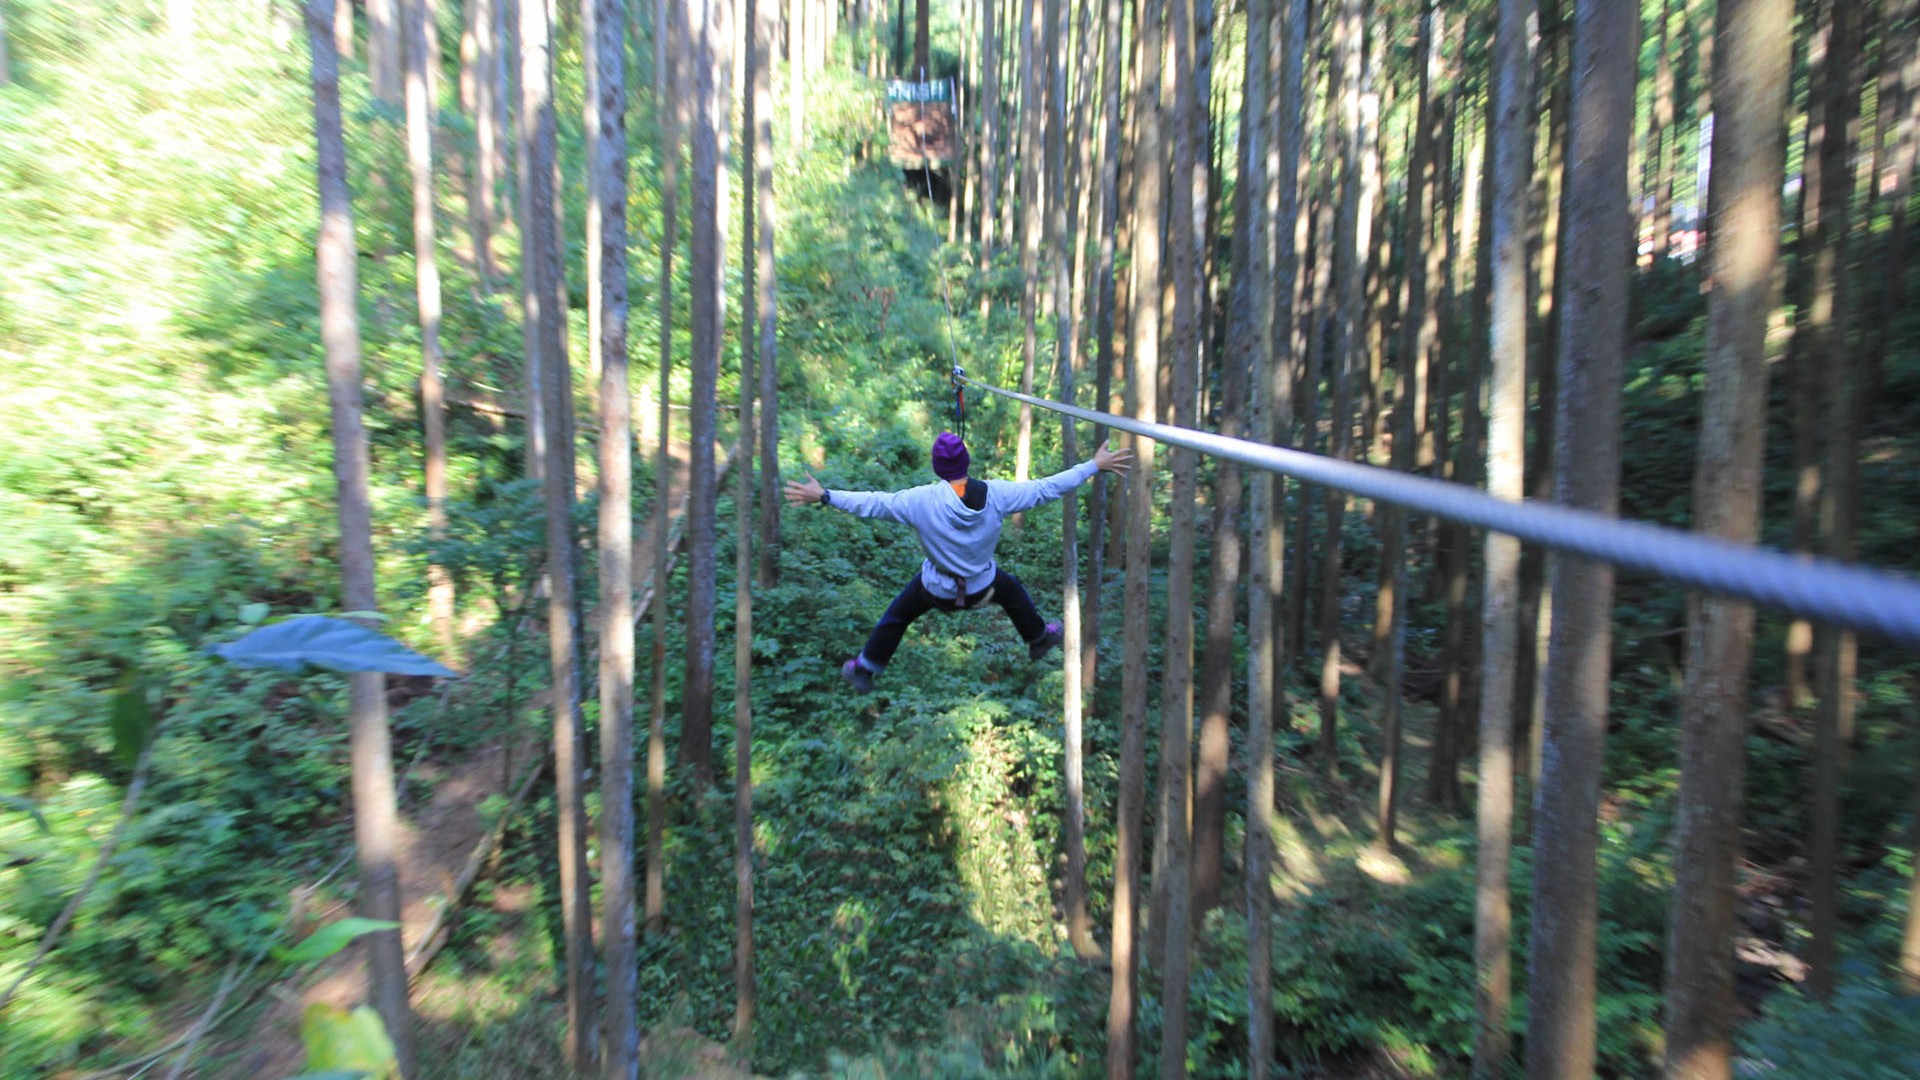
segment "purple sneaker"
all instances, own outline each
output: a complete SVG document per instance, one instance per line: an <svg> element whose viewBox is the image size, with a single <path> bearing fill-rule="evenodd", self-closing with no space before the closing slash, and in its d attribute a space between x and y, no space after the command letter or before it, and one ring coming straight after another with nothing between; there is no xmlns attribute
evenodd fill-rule
<svg viewBox="0 0 1920 1080"><path fill-rule="evenodd" d="M1043 634L1038 640L1029 643L1029 655L1032 660L1039 660L1063 642L1063 632L1061 624L1057 622L1051 622L1046 624Z"/></svg>
<svg viewBox="0 0 1920 1080"><path fill-rule="evenodd" d="M874 688L874 674L860 664L857 658L848 660L843 666L842 672L843 678L855 688L859 693L870 693Z"/></svg>

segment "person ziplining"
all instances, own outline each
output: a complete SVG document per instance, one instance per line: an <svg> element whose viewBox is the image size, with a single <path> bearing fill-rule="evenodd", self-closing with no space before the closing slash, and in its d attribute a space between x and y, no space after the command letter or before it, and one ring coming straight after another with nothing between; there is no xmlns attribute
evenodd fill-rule
<svg viewBox="0 0 1920 1080"><path fill-rule="evenodd" d="M1000 604L1036 661L1062 643L1062 628L1058 622L1044 622L1024 585L993 558L1005 518L1059 499L1101 471L1124 476L1132 466L1133 452L1102 446L1091 459L1047 478L1022 482L986 481L970 476L970 453L961 437L945 431L932 443L931 464L938 481L896 492L858 492L826 489L809 471L806 483L787 480L784 492L789 505L823 504L860 517L898 522L914 528L926 557L920 569L909 579L874 628L860 654L844 663L841 675L859 692L868 692L889 663L909 626L926 612L971 610L991 602Z"/></svg>

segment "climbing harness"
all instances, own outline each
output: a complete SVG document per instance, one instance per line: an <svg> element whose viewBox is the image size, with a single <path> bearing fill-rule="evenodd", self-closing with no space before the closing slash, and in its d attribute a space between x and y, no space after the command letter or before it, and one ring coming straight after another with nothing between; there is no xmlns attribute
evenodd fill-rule
<svg viewBox="0 0 1920 1080"><path fill-rule="evenodd" d="M1838 627L1879 635L1910 648L1920 648L1920 583L1896 574L1807 557L1549 503L1504 500L1468 486L1261 443L1095 411L989 385L958 374L956 378L987 393L1281 475L1493 531L1713 593L1745 599Z"/></svg>

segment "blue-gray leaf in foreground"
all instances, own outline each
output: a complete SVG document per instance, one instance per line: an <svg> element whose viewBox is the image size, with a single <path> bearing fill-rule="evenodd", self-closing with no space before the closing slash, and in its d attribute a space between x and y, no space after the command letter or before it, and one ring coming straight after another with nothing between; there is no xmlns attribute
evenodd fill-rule
<svg viewBox="0 0 1920 1080"><path fill-rule="evenodd" d="M452 677L456 673L441 664L410 649L388 636L342 619L325 616L300 616L254 630L233 642L212 646L209 651L239 666L272 668L298 672L304 665L345 672L367 672Z"/></svg>

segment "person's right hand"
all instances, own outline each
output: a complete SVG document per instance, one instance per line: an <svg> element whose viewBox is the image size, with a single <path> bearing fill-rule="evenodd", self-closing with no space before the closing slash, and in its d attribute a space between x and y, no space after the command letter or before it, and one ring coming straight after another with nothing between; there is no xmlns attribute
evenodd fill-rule
<svg viewBox="0 0 1920 1080"><path fill-rule="evenodd" d="M1093 460L1099 470L1119 475L1124 475L1132 468L1134 453L1129 449L1112 451L1109 440L1096 451Z"/></svg>
<svg viewBox="0 0 1920 1080"><path fill-rule="evenodd" d="M784 489L786 501L791 505L800 505L820 502L827 490L809 471L807 482L803 483L791 480L786 481Z"/></svg>

